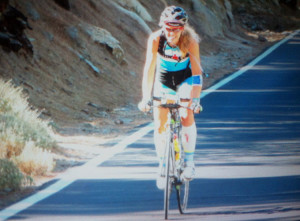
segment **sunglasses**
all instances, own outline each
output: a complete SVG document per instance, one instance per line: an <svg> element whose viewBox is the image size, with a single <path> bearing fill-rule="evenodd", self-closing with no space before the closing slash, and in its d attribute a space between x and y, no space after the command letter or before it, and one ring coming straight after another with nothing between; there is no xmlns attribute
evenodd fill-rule
<svg viewBox="0 0 300 221"><path fill-rule="evenodd" d="M183 30L183 27L177 28L169 28L165 27L165 31L170 32L178 33Z"/></svg>

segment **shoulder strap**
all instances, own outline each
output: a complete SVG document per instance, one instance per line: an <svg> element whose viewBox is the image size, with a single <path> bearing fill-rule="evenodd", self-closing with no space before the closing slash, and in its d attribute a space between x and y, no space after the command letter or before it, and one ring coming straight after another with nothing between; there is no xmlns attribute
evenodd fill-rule
<svg viewBox="0 0 300 221"><path fill-rule="evenodd" d="M166 41L166 38L164 32L162 31L160 36L158 50L159 54L164 55L163 49L164 51L164 45Z"/></svg>
<svg viewBox="0 0 300 221"><path fill-rule="evenodd" d="M174 58L171 56L165 55L164 50L167 39L166 39L164 31L162 31L160 36L158 49L158 53L162 56L168 58ZM187 53L186 56L182 57L180 57L179 56L178 61L180 61L185 58L189 56L189 53Z"/></svg>

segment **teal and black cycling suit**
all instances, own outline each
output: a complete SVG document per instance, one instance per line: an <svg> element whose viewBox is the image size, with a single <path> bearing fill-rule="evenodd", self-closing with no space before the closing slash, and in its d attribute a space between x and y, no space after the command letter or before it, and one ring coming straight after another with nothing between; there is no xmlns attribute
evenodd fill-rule
<svg viewBox="0 0 300 221"><path fill-rule="evenodd" d="M160 98L164 94L179 94L180 97L186 99L190 98L190 92L193 84L191 67L190 62L189 53L183 57L179 47L172 47L169 45L163 32L160 37L158 51L155 80L153 96L156 98Z"/></svg>

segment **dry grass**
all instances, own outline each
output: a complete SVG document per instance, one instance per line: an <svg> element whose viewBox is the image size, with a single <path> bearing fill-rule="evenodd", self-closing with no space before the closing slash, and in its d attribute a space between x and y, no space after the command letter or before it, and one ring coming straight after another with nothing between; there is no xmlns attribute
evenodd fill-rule
<svg viewBox="0 0 300 221"><path fill-rule="evenodd" d="M29 175L43 175L53 169L54 163L53 157L50 151L56 144L53 136L53 132L48 125L49 122L41 120L39 117L39 112L32 109L27 101L27 99L23 94L21 88L13 87L11 83L0 80L0 160L2 160L0 166L0 172L1 182L0 189L7 188L16 189L16 186L20 186L24 184L25 178ZM13 169L16 165L18 169Z"/></svg>
<svg viewBox="0 0 300 221"><path fill-rule="evenodd" d="M54 168L55 164L51 152L47 150L39 148L40 147L35 146L34 142L27 142L22 152L19 156L15 157L14 161L15 161L20 170L26 174L33 176L39 176L51 171Z"/></svg>

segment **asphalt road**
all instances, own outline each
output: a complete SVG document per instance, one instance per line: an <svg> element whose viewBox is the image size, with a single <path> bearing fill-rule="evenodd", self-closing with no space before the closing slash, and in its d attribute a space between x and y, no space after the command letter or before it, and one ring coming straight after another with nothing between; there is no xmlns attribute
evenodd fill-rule
<svg viewBox="0 0 300 221"><path fill-rule="evenodd" d="M299 33L276 49L242 74L216 89L212 88L202 100L204 112L197 116L196 121L198 130L197 147L195 158L197 178L191 182L188 214L180 215L175 204L175 195L173 195L169 220L300 220L300 35ZM65 181L69 184L45 198L31 205L28 199L29 207L23 210L17 210L18 206L10 208L16 212L8 220L163 220L163 192L156 188L155 182L157 162L154 149L152 131L102 163L97 161L76 170L65 176ZM110 152L108 147L103 153L104 155Z"/></svg>

